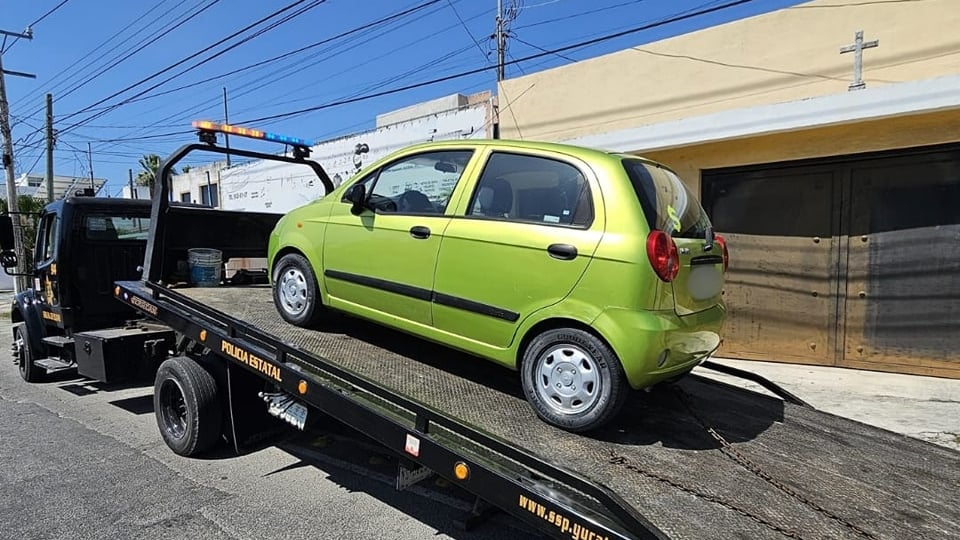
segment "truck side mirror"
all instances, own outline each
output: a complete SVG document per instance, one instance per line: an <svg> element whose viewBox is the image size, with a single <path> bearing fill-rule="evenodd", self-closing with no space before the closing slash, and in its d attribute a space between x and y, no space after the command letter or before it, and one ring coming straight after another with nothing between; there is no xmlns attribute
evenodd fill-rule
<svg viewBox="0 0 960 540"><path fill-rule="evenodd" d="M359 215L367 208L365 184L359 183L349 187L345 198L352 203L351 213L355 215Z"/></svg>
<svg viewBox="0 0 960 540"><path fill-rule="evenodd" d="M11 215L0 216L0 250L5 251L14 251L15 246L12 219Z"/></svg>

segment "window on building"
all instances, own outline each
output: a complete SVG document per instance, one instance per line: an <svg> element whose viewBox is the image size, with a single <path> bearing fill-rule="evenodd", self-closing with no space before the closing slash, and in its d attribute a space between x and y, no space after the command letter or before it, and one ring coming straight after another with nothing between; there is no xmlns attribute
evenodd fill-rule
<svg viewBox="0 0 960 540"><path fill-rule="evenodd" d="M542 157L499 152L491 155L485 167L480 180L472 196L468 212L470 216L557 225L587 226L592 222L593 214L591 193L585 177L574 165L565 162Z"/></svg>
<svg viewBox="0 0 960 540"><path fill-rule="evenodd" d="M201 196L201 204L217 207L219 205L217 187L217 183L213 183L209 184L203 184L200 186Z"/></svg>
<svg viewBox="0 0 960 540"><path fill-rule="evenodd" d="M191 202L191 193L189 192L182 192L180 195L180 202L189 203Z"/></svg>

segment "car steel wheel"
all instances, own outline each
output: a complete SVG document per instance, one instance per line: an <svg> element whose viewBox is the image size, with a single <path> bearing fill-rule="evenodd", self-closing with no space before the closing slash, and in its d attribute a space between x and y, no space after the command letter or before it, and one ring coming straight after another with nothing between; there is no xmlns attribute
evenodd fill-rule
<svg viewBox="0 0 960 540"><path fill-rule="evenodd" d="M280 277L279 286L281 305L285 312L293 316L298 316L304 312L308 305L308 285L305 275L297 268L287 267Z"/></svg>
<svg viewBox="0 0 960 540"><path fill-rule="evenodd" d="M185 435L187 427L187 407L183 391L178 382L173 379L167 379L162 382L159 394L161 423L164 430L174 439L182 439Z"/></svg>
<svg viewBox="0 0 960 540"><path fill-rule="evenodd" d="M601 394L601 382L599 369L595 359L576 345L562 344L548 349L536 360L535 374L537 374L536 389L541 400L557 413L567 415L580 413L590 409L596 402Z"/></svg>
<svg viewBox="0 0 960 540"><path fill-rule="evenodd" d="M15 340L12 347L14 362L18 365L22 378L26 372L27 367L24 361L24 346L25 341L21 331L15 331Z"/></svg>

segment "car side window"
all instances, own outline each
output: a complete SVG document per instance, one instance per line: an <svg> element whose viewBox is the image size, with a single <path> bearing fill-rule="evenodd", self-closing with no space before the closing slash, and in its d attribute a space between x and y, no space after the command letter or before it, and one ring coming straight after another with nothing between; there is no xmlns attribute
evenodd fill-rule
<svg viewBox="0 0 960 540"><path fill-rule="evenodd" d="M48 214L44 219L41 229L42 229L40 241L38 248L39 262L45 262L51 260L56 252L59 220L57 214Z"/></svg>
<svg viewBox="0 0 960 540"><path fill-rule="evenodd" d="M468 216L555 225L588 226L593 220L592 198L588 182L580 170L571 164L559 160L530 155L496 152L489 158L472 196L468 211Z"/></svg>
<svg viewBox="0 0 960 540"><path fill-rule="evenodd" d="M441 150L406 156L383 167L375 175L371 175L372 187L367 183L369 193L369 206L379 213L418 214L443 214L455 188L473 154L473 150ZM367 177L360 182L368 182Z"/></svg>

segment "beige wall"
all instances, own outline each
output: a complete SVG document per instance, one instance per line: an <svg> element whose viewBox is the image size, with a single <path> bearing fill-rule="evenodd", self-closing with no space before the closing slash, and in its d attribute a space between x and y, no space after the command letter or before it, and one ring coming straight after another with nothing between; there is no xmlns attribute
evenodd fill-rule
<svg viewBox="0 0 960 540"><path fill-rule="evenodd" d="M907 2L864 2L860 0L819 0L562 67L503 81L499 88L501 131L504 138L559 140L727 110L845 92L852 78L853 54L839 54L840 47L853 43L855 31L864 30L866 40L880 39L880 47L865 50L864 79L869 87L960 73L960 0L922 0Z"/></svg>
<svg viewBox="0 0 960 540"><path fill-rule="evenodd" d="M644 156L662 163L674 169L699 197L701 170L761 163L766 163L914 147L960 141L960 110L949 111L856 123L691 146L653 152L639 152Z"/></svg>

